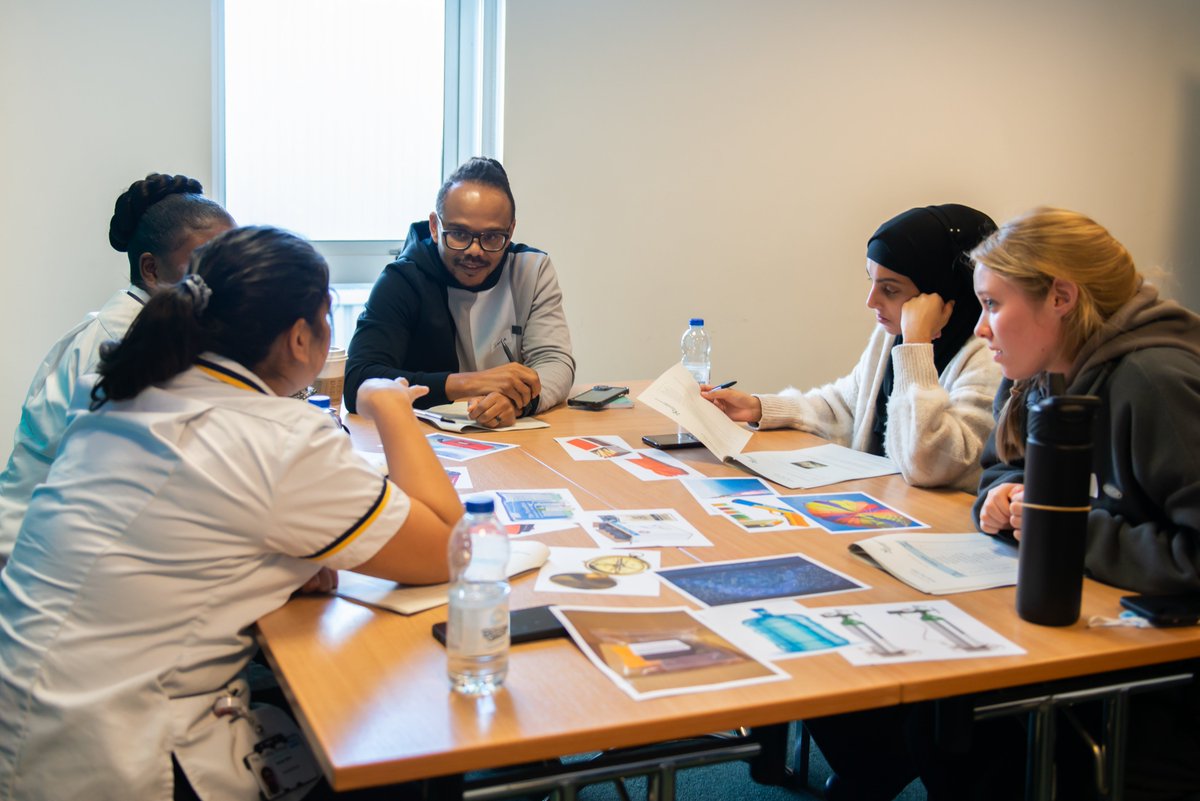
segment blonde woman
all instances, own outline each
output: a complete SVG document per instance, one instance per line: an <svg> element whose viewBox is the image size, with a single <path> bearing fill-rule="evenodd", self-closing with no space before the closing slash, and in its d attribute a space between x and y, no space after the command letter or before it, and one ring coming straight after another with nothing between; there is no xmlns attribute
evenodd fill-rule
<svg viewBox="0 0 1200 801"><path fill-rule="evenodd" d="M1064 374L1069 393L1096 395L1102 402L1096 421L1093 466L1097 491L1089 518L1086 570L1095 578L1133 591L1158 593L1200 591L1200 341L1200 317L1164 299L1141 276L1127 250L1100 225L1080 213L1041 207L1006 223L972 250L974 285L982 310L975 328L1005 376L996 398L998 424L983 453L984 473L975 514L982 530L1020 537L1026 408L1042 396L1049 373ZM968 742L938 743L931 706L921 704L806 721L834 770L826 799L889 800L919 773L931 801L1020 798L1025 734L1012 718L977 723ZM1200 690L1193 686L1131 698L1124 798L1141 801L1194 798L1200 791ZM1093 798L1082 740L1065 724L1057 753L1060 797ZM1080 705L1074 712L1086 718L1090 711Z"/></svg>
<svg viewBox="0 0 1200 801"><path fill-rule="evenodd" d="M984 473L975 512L981 529L989 533L1009 532L1020 538L1026 412L1044 393L1048 374L1064 374L1068 393L1093 395L1101 398L1094 443L1095 494L1089 519L1086 567L1092 578L1142 593L1200 592L1200 425L1200 318L1175 303L1160 299L1155 288L1143 280L1127 250L1101 226L1079 213L1042 207L1010 221L974 251L975 286L984 310L975 332L985 340L1006 377L997 396L997 427L983 454Z"/></svg>
<svg viewBox="0 0 1200 801"><path fill-rule="evenodd" d="M1200 331L1200 317L1172 302L1163 300L1139 272L1129 253L1107 230L1081 213L1041 207L1010 221L973 251L976 291L984 309L975 332L986 340L1005 376L997 398L997 427L983 454L984 473L975 511L982 531L1021 536L1026 409L1044 394L1049 373L1064 374L1068 393L1094 395L1102 400L1094 430L1093 487L1085 563L1087 574L1100 581L1140 593L1200 593ZM1125 799L1193 798L1200 793L1200 690L1194 687L1135 696L1131 700ZM1079 738L1065 737L1059 748L1060 776L1072 774L1065 766L1075 760L1082 764L1074 776L1087 775Z"/></svg>

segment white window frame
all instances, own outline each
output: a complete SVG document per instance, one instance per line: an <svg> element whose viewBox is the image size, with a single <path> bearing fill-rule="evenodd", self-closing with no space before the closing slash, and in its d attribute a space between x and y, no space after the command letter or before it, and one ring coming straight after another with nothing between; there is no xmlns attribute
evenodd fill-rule
<svg viewBox="0 0 1200 801"><path fill-rule="evenodd" d="M505 0L445 0L445 75L442 171L443 179L469 157L479 155L502 159L503 145L503 115ZM372 282L391 254L398 254L402 240L320 240L313 243L330 263L334 282ZM224 0L213 0L212 32L213 50L213 120L212 187L210 195L224 205L226 201L224 62ZM431 188L429 202L432 211L436 188Z"/></svg>

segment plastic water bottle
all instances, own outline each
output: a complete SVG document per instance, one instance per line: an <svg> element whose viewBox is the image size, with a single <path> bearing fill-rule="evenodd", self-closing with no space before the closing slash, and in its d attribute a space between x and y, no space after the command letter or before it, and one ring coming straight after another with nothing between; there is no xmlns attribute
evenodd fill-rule
<svg viewBox="0 0 1200 801"><path fill-rule="evenodd" d="M336 427L340 430L347 431L336 409L332 408L331 397L324 395L314 394L307 398L308 403L317 407L325 411L330 417Z"/></svg>
<svg viewBox="0 0 1200 801"><path fill-rule="evenodd" d="M691 318L688 327L681 340L682 364L692 375L698 383L705 384L709 383L711 370L710 357L710 340L704 328L704 320L700 318Z"/></svg>
<svg viewBox="0 0 1200 801"><path fill-rule="evenodd" d="M510 551L508 536L495 519L493 499L486 497L466 500L466 513L456 526L449 542L448 553L451 578L446 642L448 659L448 674L453 691L468 695L488 695L502 686L507 672L510 642L509 623L509 585L505 574Z"/></svg>

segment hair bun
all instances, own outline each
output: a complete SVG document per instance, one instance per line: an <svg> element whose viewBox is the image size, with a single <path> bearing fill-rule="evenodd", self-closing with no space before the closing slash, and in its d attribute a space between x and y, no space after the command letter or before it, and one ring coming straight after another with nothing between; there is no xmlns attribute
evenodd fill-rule
<svg viewBox="0 0 1200 801"><path fill-rule="evenodd" d="M166 197L176 194L202 194L203 188L198 180L182 175L169 175L152 173L144 179L135 182L116 199L113 216L110 221L109 240L112 247L121 252L126 252L130 242L145 212L153 205Z"/></svg>

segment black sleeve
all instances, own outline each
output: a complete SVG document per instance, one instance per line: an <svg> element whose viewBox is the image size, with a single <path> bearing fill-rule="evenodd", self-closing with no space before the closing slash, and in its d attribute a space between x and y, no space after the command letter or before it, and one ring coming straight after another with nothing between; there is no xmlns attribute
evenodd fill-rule
<svg viewBox="0 0 1200 801"><path fill-rule="evenodd" d="M981 454L982 472L977 496L972 509L973 521L978 529L980 525L980 511L988 492L997 485L1005 483L1024 483L1024 468L1023 459L1011 464L1002 462L997 455L995 440L996 429L994 425ZM993 417L998 418L1000 410L1009 396L1013 381L1007 379L1002 379L993 403ZM1011 536L1011 531L1001 531L1001 535Z"/></svg>
<svg viewBox="0 0 1200 801"><path fill-rule="evenodd" d="M421 325L420 307L429 300L399 271L390 265L380 275L359 318L348 351L344 396L349 411L356 412L357 391L362 382L370 378L392 379L402 377L411 383L429 386L429 394L419 400L416 405L423 408L448 402L445 389L448 376L453 370L438 371L405 369L404 365L411 363L412 350L421 346L415 339Z"/></svg>

